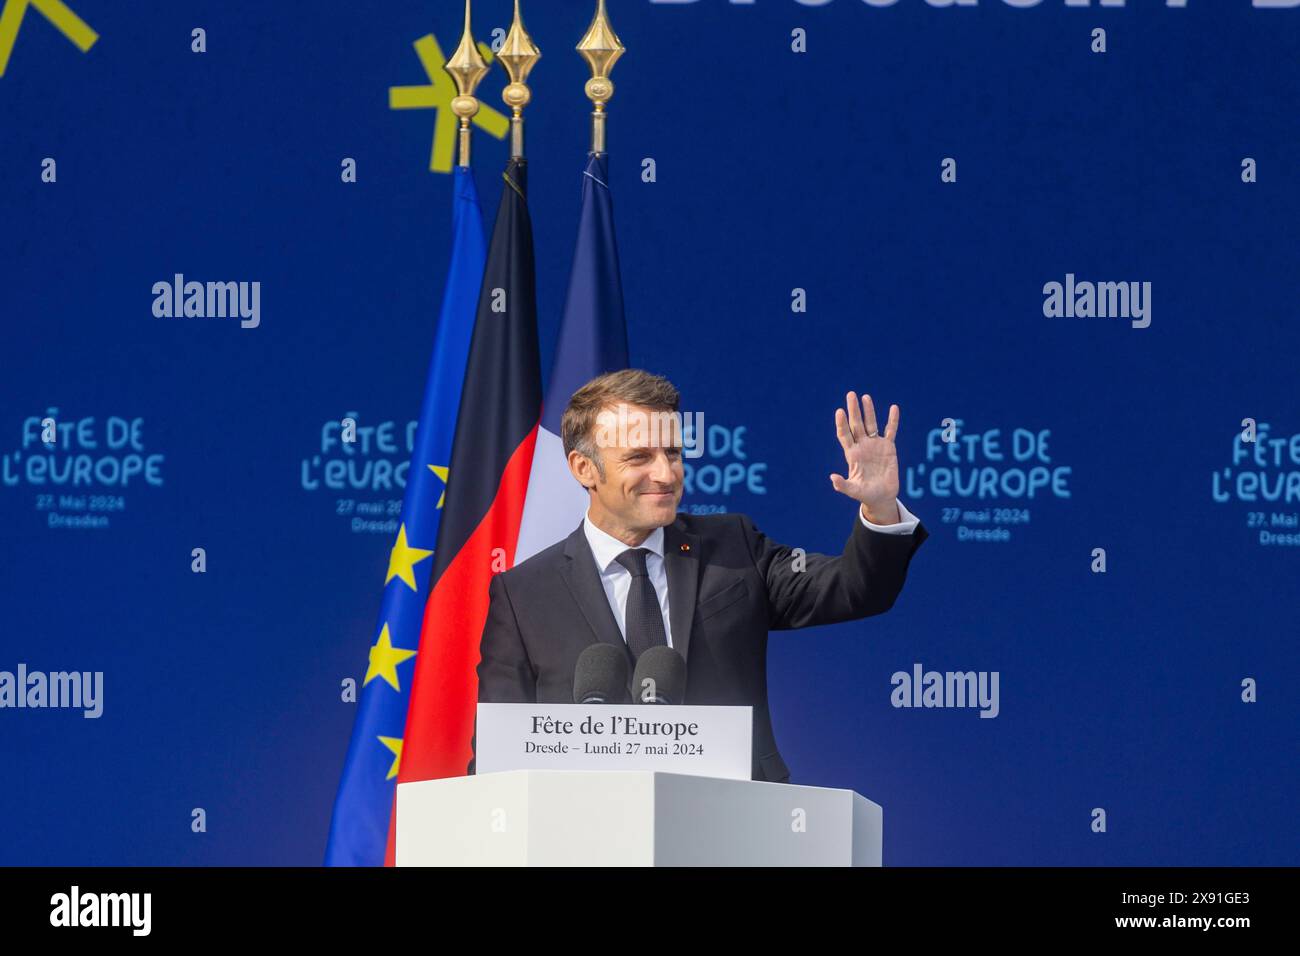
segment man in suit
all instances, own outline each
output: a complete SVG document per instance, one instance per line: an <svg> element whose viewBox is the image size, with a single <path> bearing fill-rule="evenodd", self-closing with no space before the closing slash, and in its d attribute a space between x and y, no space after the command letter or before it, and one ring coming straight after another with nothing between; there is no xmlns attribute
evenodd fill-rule
<svg viewBox="0 0 1300 956"><path fill-rule="evenodd" d="M766 678L767 632L854 620L890 610L902 588L910 559L928 533L897 499L899 480L895 441L900 409L892 405L884 434L879 433L870 396L847 393L846 408L835 411L835 428L846 459L846 476L831 474L833 489L855 500L856 515L842 555L801 554L768 538L743 514L695 516L677 512L684 486L678 391L663 377L632 368L597 377L573 394L562 418L562 441L572 475L589 491L589 506L582 522L569 536L492 579L478 672L480 702L573 702L573 672L580 653L598 640L626 649L630 670L647 647L666 644L679 652L688 665L684 704L753 706L753 779L788 783L789 771L779 752L770 720Z"/></svg>

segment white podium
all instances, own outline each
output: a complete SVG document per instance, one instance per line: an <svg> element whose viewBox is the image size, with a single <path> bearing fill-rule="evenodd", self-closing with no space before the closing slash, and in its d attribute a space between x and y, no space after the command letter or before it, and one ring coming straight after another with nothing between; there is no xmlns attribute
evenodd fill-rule
<svg viewBox="0 0 1300 956"><path fill-rule="evenodd" d="M853 791L646 771L528 771L501 772L398 784L397 793L396 865L412 866L881 866L882 857L882 808Z"/></svg>

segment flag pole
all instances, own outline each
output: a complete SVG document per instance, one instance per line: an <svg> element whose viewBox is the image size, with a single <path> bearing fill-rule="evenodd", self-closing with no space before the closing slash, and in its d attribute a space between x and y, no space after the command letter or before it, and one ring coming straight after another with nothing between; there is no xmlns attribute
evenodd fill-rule
<svg viewBox="0 0 1300 956"><path fill-rule="evenodd" d="M511 80L502 93L503 101L512 109L511 124L511 158L522 161L524 157L523 109L531 99L531 93L526 83L529 74L541 56L540 51L526 31L521 17L519 0L515 0L513 22L497 57L503 64Z"/></svg>
<svg viewBox="0 0 1300 956"><path fill-rule="evenodd" d="M585 93L595 106L592 115L592 153L601 154L606 153L606 105L614 93L614 85L609 77L614 65L626 50L611 25L606 11L605 0L598 0L598 5L592 22L576 48L591 69L592 76L584 86Z"/></svg>
<svg viewBox="0 0 1300 956"><path fill-rule="evenodd" d="M456 83L458 95L452 99L451 106L453 113L460 118L459 133L458 166L470 167L471 121L480 109L480 102L474 95L478 85L489 70L473 39L471 31L471 0L465 0L464 30L459 45L444 67Z"/></svg>

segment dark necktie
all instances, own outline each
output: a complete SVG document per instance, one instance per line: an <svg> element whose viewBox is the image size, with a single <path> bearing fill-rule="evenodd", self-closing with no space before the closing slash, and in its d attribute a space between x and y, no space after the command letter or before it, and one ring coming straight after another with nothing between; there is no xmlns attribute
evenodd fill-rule
<svg viewBox="0 0 1300 956"><path fill-rule="evenodd" d="M646 557L650 552L645 548L627 549L614 560L629 570L632 576L627 600L625 620L625 633L628 646L635 660L646 650L654 646L666 646L667 642L662 613L656 591L648 576Z"/></svg>

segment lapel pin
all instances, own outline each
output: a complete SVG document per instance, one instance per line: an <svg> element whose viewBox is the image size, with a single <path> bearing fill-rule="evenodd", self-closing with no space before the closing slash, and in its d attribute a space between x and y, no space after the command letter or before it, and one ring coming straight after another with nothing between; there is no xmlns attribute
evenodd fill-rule
<svg viewBox="0 0 1300 956"><path fill-rule="evenodd" d="M680 544L680 550L683 552L690 552L690 545L686 543Z"/></svg>

